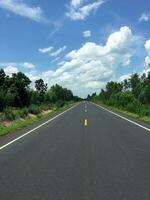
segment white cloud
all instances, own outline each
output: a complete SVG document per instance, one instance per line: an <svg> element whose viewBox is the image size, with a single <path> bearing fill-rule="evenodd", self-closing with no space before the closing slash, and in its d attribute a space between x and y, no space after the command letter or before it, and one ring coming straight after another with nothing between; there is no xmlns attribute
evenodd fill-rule
<svg viewBox="0 0 150 200"><path fill-rule="evenodd" d="M150 40L147 40L145 43L145 48L148 54L149 55L145 58L145 62L146 66L149 66L150 68Z"/></svg>
<svg viewBox="0 0 150 200"><path fill-rule="evenodd" d="M80 4L86 0L71 0L71 5L75 8L80 7L78 6L82 5Z"/></svg>
<svg viewBox="0 0 150 200"><path fill-rule="evenodd" d="M134 36L129 28L125 26L125 27L120 28L120 30L113 33L108 37L106 44L103 45L92 42L87 42L80 48L72 51L67 54L63 62L59 63L57 70L51 70L47 72L43 72L41 75L45 81L45 82L49 83L49 87L50 86L56 83L60 84L73 90L74 93L83 97L85 97L88 93L92 93L94 91L98 91L105 86L106 82L114 79L117 69L122 66L127 66L130 62L134 52L135 47L134 44L134 40L135 36Z"/></svg>
<svg viewBox="0 0 150 200"><path fill-rule="evenodd" d="M22 1L18 0L0 0L0 7L14 13L24 17L26 17L37 22L44 22L48 21L43 17L43 15L42 11L40 7L32 7L28 5L21 0Z"/></svg>
<svg viewBox="0 0 150 200"><path fill-rule="evenodd" d="M35 65L31 63L27 62L21 63L9 62L11 63L0 63L0 67L5 67L10 66L16 68L21 68L19 67L23 68L22 67L27 69L31 69L35 68Z"/></svg>
<svg viewBox="0 0 150 200"><path fill-rule="evenodd" d="M23 67L30 69L36 68L35 67L35 65L31 63L25 62L24 64L23 62Z"/></svg>
<svg viewBox="0 0 150 200"><path fill-rule="evenodd" d="M55 51L49 54L53 57L56 57L66 50L66 48L68 47L64 46Z"/></svg>
<svg viewBox="0 0 150 200"><path fill-rule="evenodd" d="M150 14L146 13L144 13L140 16L139 20L140 22L145 21L145 22L150 21Z"/></svg>
<svg viewBox="0 0 150 200"><path fill-rule="evenodd" d="M90 3L86 4L87 1L85 0L71 0L70 5L68 7L68 12L66 12L66 16L73 20L83 20L90 15L91 12L96 10L106 1L102 0L97 0L92 3Z"/></svg>
<svg viewBox="0 0 150 200"><path fill-rule="evenodd" d="M39 48L38 52L39 50L39 52L45 54L43 53L48 53L52 51L53 49L53 47L51 46L47 48Z"/></svg>
<svg viewBox="0 0 150 200"><path fill-rule="evenodd" d="M119 82L125 81L123 80L128 79L130 78L132 74L130 72L129 74L125 74L121 76L120 75Z"/></svg>
<svg viewBox="0 0 150 200"><path fill-rule="evenodd" d="M58 61L60 58L61 57L57 57L54 59L49 63L54 63Z"/></svg>
<svg viewBox="0 0 150 200"><path fill-rule="evenodd" d="M53 49L55 48L51 46L47 48L41 48L38 50L40 53L47 54L53 57L57 57L58 56L63 52L65 51L67 47L65 46L62 47L56 50Z"/></svg>
<svg viewBox="0 0 150 200"><path fill-rule="evenodd" d="M18 72L18 68L10 65L5 68L4 69L5 73L10 76L14 73L17 73Z"/></svg>
<svg viewBox="0 0 150 200"><path fill-rule="evenodd" d="M91 31L89 30L85 31L83 33L84 38L85 37L91 37Z"/></svg>

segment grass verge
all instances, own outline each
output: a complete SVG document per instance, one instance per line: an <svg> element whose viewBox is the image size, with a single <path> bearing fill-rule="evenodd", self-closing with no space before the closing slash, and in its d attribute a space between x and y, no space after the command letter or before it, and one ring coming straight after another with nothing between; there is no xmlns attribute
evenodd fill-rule
<svg viewBox="0 0 150 200"><path fill-rule="evenodd" d="M28 116L24 119L19 119L12 121L10 126L8 126L8 127L3 124L0 124L0 136L4 136L5 135L13 132L19 129L21 129L28 126L32 124L48 118L51 118L60 113L70 108L74 105L76 104L74 103L70 103L72 104L67 103L69 104L65 104L62 108L54 108L51 112L44 114L39 114L33 117L32 116Z"/></svg>
<svg viewBox="0 0 150 200"><path fill-rule="evenodd" d="M128 111L125 111L125 110L110 106L108 106L104 104L103 103L98 101L95 101L93 102L108 109L114 112L121 114L125 114L127 116L132 117L139 120L146 122L149 122L150 124L150 117L148 116L139 116L138 114L132 113Z"/></svg>

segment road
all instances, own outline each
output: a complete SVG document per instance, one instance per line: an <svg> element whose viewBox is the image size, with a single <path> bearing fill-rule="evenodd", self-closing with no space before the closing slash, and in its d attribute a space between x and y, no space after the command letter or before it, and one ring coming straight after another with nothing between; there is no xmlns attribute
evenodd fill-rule
<svg viewBox="0 0 150 200"><path fill-rule="evenodd" d="M15 142L0 150L0 200L150 200L150 131L129 122L91 103L83 102L67 112ZM87 118L87 124L84 123Z"/></svg>

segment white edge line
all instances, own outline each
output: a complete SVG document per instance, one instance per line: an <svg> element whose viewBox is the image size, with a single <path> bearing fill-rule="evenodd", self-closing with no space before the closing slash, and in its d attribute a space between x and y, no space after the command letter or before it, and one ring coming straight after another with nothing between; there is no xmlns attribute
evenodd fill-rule
<svg viewBox="0 0 150 200"><path fill-rule="evenodd" d="M0 147L0 151L1 150L14 143L24 137L38 129L49 123L62 115L67 112L71 110L80 104L80 103L70 108L59 114L45 122L31 130L27 132L19 137L15 139L10 142L9 142L6 144Z"/></svg>
<svg viewBox="0 0 150 200"><path fill-rule="evenodd" d="M135 122L131 120L130 120L127 118L120 115L105 108L95 103L91 102L93 104L97 106L98 107L99 107L108 112L121 118L129 122L142 128L150 132L150 129Z"/></svg>

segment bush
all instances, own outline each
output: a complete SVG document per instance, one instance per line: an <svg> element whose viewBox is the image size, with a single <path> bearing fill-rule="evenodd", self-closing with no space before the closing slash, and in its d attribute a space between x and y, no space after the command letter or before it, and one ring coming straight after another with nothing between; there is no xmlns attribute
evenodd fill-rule
<svg viewBox="0 0 150 200"><path fill-rule="evenodd" d="M119 94L118 93L119 97L118 100L121 107L126 108L127 104L134 102L135 99L133 94L130 92L123 92Z"/></svg>
<svg viewBox="0 0 150 200"><path fill-rule="evenodd" d="M56 107L59 108L63 107L65 104L65 102L60 100L59 99L56 103Z"/></svg>
<svg viewBox="0 0 150 200"><path fill-rule="evenodd" d="M50 109L51 107L52 106L48 104L44 104L40 106L40 109L46 111Z"/></svg>
<svg viewBox="0 0 150 200"><path fill-rule="evenodd" d="M19 111L19 116L22 118L24 118L28 116L29 110L27 108L23 108L23 109Z"/></svg>
<svg viewBox="0 0 150 200"><path fill-rule="evenodd" d="M14 113L16 112L12 112L14 111L10 108L6 108L4 111L3 116L3 120L7 120L12 121L16 119L17 117L18 116Z"/></svg>
<svg viewBox="0 0 150 200"><path fill-rule="evenodd" d="M142 105L141 112L141 116L150 116L150 106L145 106L147 105L143 106Z"/></svg>
<svg viewBox="0 0 150 200"><path fill-rule="evenodd" d="M126 108L127 110L127 111L135 113L141 115L141 105L138 100L135 100L131 103L127 104Z"/></svg>
<svg viewBox="0 0 150 200"><path fill-rule="evenodd" d="M127 104L131 104L130 103L132 104L135 100L134 96L131 92L127 91L129 92L120 92L116 94L111 95L111 96L108 102L109 106L114 106L120 108L124 108L122 109L126 108Z"/></svg>
<svg viewBox="0 0 150 200"><path fill-rule="evenodd" d="M41 113L41 110L39 106L35 105L31 105L29 108L29 113L37 115L37 114Z"/></svg>

